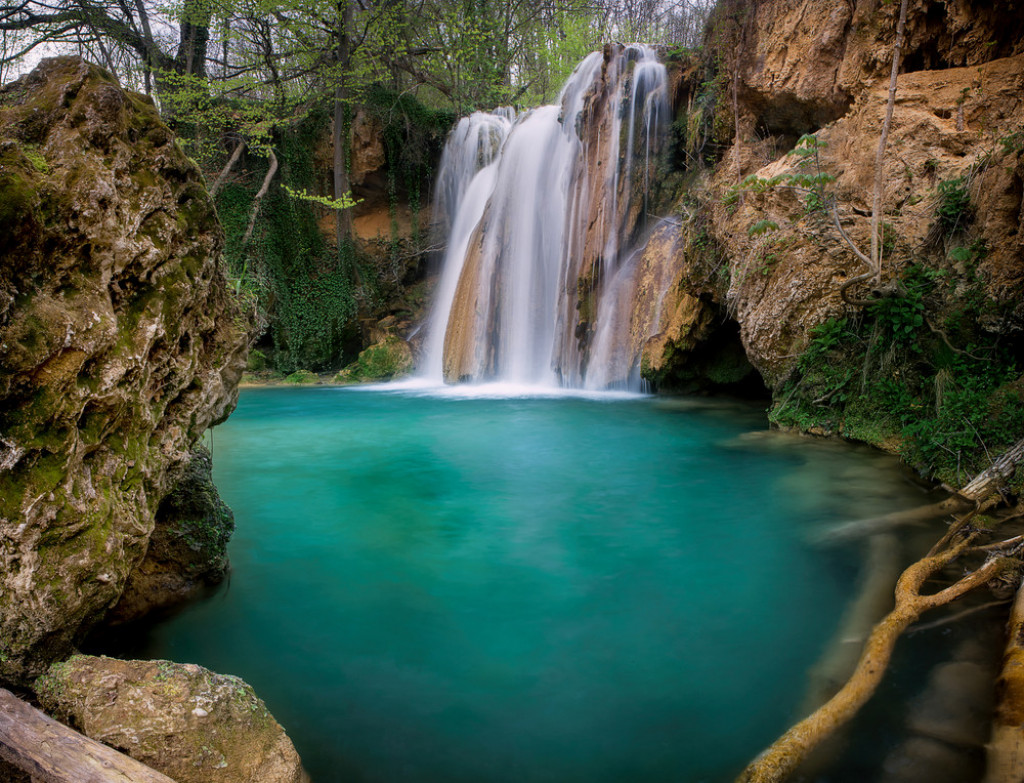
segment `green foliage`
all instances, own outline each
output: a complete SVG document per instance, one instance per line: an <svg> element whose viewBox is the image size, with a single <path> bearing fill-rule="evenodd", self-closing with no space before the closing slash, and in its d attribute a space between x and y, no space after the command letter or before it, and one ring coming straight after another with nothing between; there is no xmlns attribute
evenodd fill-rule
<svg viewBox="0 0 1024 783"><path fill-rule="evenodd" d="M748 176L737 186L732 187L726 197L726 204L737 202L740 192L746 191L757 194L763 193L781 187L792 188L803 195L805 210L808 214L826 209L828 202L827 185L835 181L835 177L821 170L819 152L828 145L812 134L804 134L789 155L796 158L796 170L768 178L759 177L753 174Z"/></svg>
<svg viewBox="0 0 1024 783"><path fill-rule="evenodd" d="M777 231L779 227L777 223L766 219L762 219L751 225L751 226L748 230L748 236L759 236L773 231Z"/></svg>
<svg viewBox="0 0 1024 783"><path fill-rule="evenodd" d="M46 174L50 171L49 166L45 158L39 150L37 145L31 144L23 144L21 148L22 153L25 157L32 165L35 170L40 173Z"/></svg>
<svg viewBox="0 0 1024 783"><path fill-rule="evenodd" d="M412 356L407 344L396 338L389 338L384 341L369 347L360 353L357 361L345 368L335 379L339 382L361 382L390 380L408 374L412 369Z"/></svg>
<svg viewBox="0 0 1024 783"><path fill-rule="evenodd" d="M805 372L811 370L820 360L842 344L847 337L848 319L829 319L811 330L810 335L810 342L798 361L798 367Z"/></svg>
<svg viewBox="0 0 1024 783"><path fill-rule="evenodd" d="M855 319L830 320L815 328L792 377L778 392L770 417L778 424L842 432L850 437L895 446L907 462L937 479L960 484L989 465L991 457L1017 440L1024 431L1024 382L1013 346L980 328L983 314L998 315L998 305L985 298L977 273L956 274L914 265L903 270L898 294L878 300Z"/></svg>
<svg viewBox="0 0 1024 783"><path fill-rule="evenodd" d="M272 186L263 201L253 237L247 245L242 244L257 184L262 178L262 172L256 170L247 184L236 183L225 186L217 195L218 212L226 234L225 254L237 289L256 297L273 348L270 357L275 368L287 372L300 368L327 369L341 362L346 337L358 308L352 278L356 262L354 246L346 242L340 250L326 244L317 222L323 208L319 203L290 197L283 187ZM293 188L308 192L316 184L312 156L317 136L326 125L325 115L314 115L290 130L280 134L277 145L283 181Z"/></svg>
<svg viewBox="0 0 1024 783"><path fill-rule="evenodd" d="M967 227L973 215L973 209L968 188L969 183L966 176L961 176L956 178L939 182L938 187L938 204L936 208L936 217L943 232L950 235Z"/></svg>
<svg viewBox="0 0 1024 783"><path fill-rule="evenodd" d="M394 229L398 197L403 196L413 212L418 212L435 176L434 165L439 159L449 131L457 120L456 114L450 110L430 108L408 93L399 93L379 85L374 85L365 91L362 97L366 107L381 124L388 175L388 194ZM418 226L414 226L413 243L419 244ZM392 237L396 237L397 231L393 230Z"/></svg>
<svg viewBox="0 0 1024 783"><path fill-rule="evenodd" d="M319 377L314 373L304 369L300 369L286 376L283 380L284 383L296 385L312 384L319 382Z"/></svg>
<svg viewBox="0 0 1024 783"><path fill-rule="evenodd" d="M311 194L303 190L294 190L286 184L281 187L290 197L301 200L321 205L331 210L341 210L350 208L356 205L360 201L353 199L350 193L345 193L339 198L333 198Z"/></svg>
<svg viewBox="0 0 1024 783"><path fill-rule="evenodd" d="M246 370L250 372L260 372L265 370L267 366L267 362L266 355L261 351L257 349L253 349L249 353L247 360L247 365Z"/></svg>
<svg viewBox="0 0 1024 783"><path fill-rule="evenodd" d="M1004 154L1014 154L1024 151L1024 130L1018 130L998 140Z"/></svg>
<svg viewBox="0 0 1024 783"><path fill-rule="evenodd" d="M931 292L932 284L931 278L920 266L913 266L905 273L900 290L896 295L881 298L874 301L868 306L869 313L873 318L882 338L886 343L906 348L915 352L920 352L921 346L918 340L918 333L925 324L925 295Z"/></svg>

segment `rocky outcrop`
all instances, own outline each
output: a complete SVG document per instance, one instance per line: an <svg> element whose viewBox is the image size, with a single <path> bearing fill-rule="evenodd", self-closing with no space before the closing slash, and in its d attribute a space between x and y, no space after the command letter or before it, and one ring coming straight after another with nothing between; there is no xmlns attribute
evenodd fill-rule
<svg viewBox="0 0 1024 783"><path fill-rule="evenodd" d="M170 490L176 470L202 432L232 411L245 358L244 324L227 288L220 259L222 234L197 166L186 157L147 98L123 91L106 72L71 57L45 61L33 72L0 92L0 355L0 679L23 684L70 651L71 642L117 601L148 548L158 504Z"/></svg>
<svg viewBox="0 0 1024 783"><path fill-rule="evenodd" d="M379 382L397 379L409 375L413 369L413 359L412 348L408 342L396 336L387 336L359 353L357 360L342 370L335 378L335 382L343 383L358 382Z"/></svg>
<svg viewBox="0 0 1024 783"><path fill-rule="evenodd" d="M726 259L716 253L706 232L696 221L668 222L657 229L645 247L638 271L631 338L641 350L641 371L644 378L662 391L719 391L762 396L766 393L760 377L747 358L735 322L729 317L719 292ZM662 279L667 275L674 275L670 285ZM637 315L647 312L649 316L638 319Z"/></svg>
<svg viewBox="0 0 1024 783"><path fill-rule="evenodd" d="M732 51L738 52L739 97L750 124L774 134L795 135L812 132L844 115L862 92L889 74L899 3L868 0L825 4L811 0L762 1L751 4L723 3L717 12L725 35L743 42ZM980 5L962 0L921 0L910 4L906 22L906 40L899 68L903 73L977 65L1024 52L1024 16L1012 4L997 2Z"/></svg>
<svg viewBox="0 0 1024 783"><path fill-rule="evenodd" d="M168 609L200 595L208 588L222 581L228 573L227 544L234 530L234 517L229 507L222 501L212 480L212 456L205 446L199 445L174 469L178 477L171 492L161 501L157 509L154 528L144 559L130 575L121 598L105 619L107 623L122 623L140 618L156 610Z"/></svg>
<svg viewBox="0 0 1024 783"><path fill-rule="evenodd" d="M193 664L178 664L166 661L125 661L108 658L78 655L55 665L36 681L35 691L46 712L91 738L113 747L182 783L301 783L307 780L293 745L250 686L237 677L217 674Z"/></svg>
<svg viewBox="0 0 1024 783"><path fill-rule="evenodd" d="M972 203L975 238L987 248L978 268L992 302L1021 302L1024 278L1019 262L1024 246L1021 188L1024 161L1012 141L1024 122L1024 54L976 66L905 74L898 79L897 104L885 164L886 279L893 277L909 256L924 259L936 237L941 184L962 178ZM866 270L825 213L809 210L804 191L783 186L729 196L735 178L728 160L714 183L720 198L713 206L713 231L731 258L728 300L735 311L749 357L771 386L785 378L817 325L849 312L838 291L843 281ZM751 173L762 180L801 174L836 177L827 187L836 198L842 227L860 249L869 249L871 196L878 131L885 113L887 79L861 94L848 114L818 132L818 162L785 152ZM943 264L941 248L934 256Z"/></svg>

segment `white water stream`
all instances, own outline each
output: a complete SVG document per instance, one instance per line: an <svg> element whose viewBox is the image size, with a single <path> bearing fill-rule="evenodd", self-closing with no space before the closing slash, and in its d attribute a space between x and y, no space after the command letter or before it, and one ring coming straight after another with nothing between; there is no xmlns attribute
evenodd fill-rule
<svg viewBox="0 0 1024 783"><path fill-rule="evenodd" d="M497 381L508 383L581 388L639 388L639 352L628 348L635 263L624 264L639 254L631 245L642 233L652 169L666 133L668 114L666 70L649 47L634 45L588 56L576 69L561 92L558 105L540 107L516 117L509 108L464 118L450 136L441 164L434 209L447 233L447 246L424 341L421 377L441 383L449 362L460 369L448 380ZM580 318L581 274L591 301L587 321ZM456 349L447 338L454 329L470 336ZM458 357L445 356L451 350L462 350Z"/></svg>

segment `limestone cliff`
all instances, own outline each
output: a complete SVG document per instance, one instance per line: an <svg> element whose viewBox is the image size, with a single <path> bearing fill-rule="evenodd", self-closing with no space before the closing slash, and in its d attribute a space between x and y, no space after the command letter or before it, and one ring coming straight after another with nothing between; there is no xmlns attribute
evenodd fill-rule
<svg viewBox="0 0 1024 783"><path fill-rule="evenodd" d="M207 427L223 419L233 408L246 351L244 327L227 286L220 260L222 234L197 167L185 156L147 98L123 91L106 72L71 57L45 61L33 72L0 92L0 335L0 679L23 684L67 654L74 640L120 598L129 576L147 551L158 503L168 493L174 469Z"/></svg>
<svg viewBox="0 0 1024 783"><path fill-rule="evenodd" d="M790 0L721 4L710 47L722 53L717 61L683 73L677 98L681 145L719 156L714 168L689 167L690 185L672 246L681 273L644 355L646 377L668 387L680 381L725 329L738 329L739 342L777 400L772 416L780 424L847 435L898 450L921 470L955 483L983 467L984 449L1011 444L1020 427L1022 405L1018 373L1024 323L1024 50L1020 29L1024 19L1012 2L995 2L981 9L959 2L910 1L893 121L885 156L881 280L852 289L846 302L839 291L845 282L868 271L853 248L868 252L874 164L886 104L898 5L867 1L824 4ZM714 102L702 120L699 109Z"/></svg>

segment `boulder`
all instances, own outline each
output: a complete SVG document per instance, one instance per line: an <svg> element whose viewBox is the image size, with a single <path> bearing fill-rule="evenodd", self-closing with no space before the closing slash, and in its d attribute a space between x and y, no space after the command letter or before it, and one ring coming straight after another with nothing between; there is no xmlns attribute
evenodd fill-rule
<svg viewBox="0 0 1024 783"><path fill-rule="evenodd" d="M291 741L249 685L237 677L217 674L197 665L155 661L124 661L111 658L78 655L54 665L34 683L37 696L47 713L89 737L106 744L171 777L179 783L301 783L307 779Z"/></svg>
<svg viewBox="0 0 1024 783"><path fill-rule="evenodd" d="M198 167L183 153L148 97L124 91L108 73L75 57L45 60L32 73L0 90L0 333L0 680L23 685L69 652L73 643L116 602L148 549L158 507L202 432L234 409L247 346L245 323L227 285L221 258L222 232Z"/></svg>

